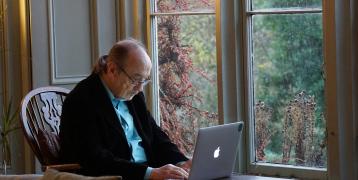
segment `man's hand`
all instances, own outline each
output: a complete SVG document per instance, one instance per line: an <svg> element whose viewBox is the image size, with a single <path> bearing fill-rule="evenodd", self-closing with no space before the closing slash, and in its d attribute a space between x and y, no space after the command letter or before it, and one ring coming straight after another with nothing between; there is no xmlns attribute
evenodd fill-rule
<svg viewBox="0 0 358 180"><path fill-rule="evenodd" d="M159 168L153 168L149 179L157 180L166 179L187 179L188 177L188 172L183 169L182 168L171 164L167 164Z"/></svg>
<svg viewBox="0 0 358 180"><path fill-rule="evenodd" d="M192 160L190 159L186 161L181 163L176 164L176 166L183 168L187 173L189 173L192 165Z"/></svg>

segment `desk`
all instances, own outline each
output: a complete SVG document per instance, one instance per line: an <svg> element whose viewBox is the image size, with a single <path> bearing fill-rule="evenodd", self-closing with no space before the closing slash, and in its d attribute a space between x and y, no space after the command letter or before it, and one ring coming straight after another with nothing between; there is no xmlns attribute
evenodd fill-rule
<svg viewBox="0 0 358 180"><path fill-rule="evenodd" d="M63 172L59 172L55 170L51 169L48 169L43 175L41 174L31 174L11 175L0 175L0 180L40 180L44 179L49 180L55 180L53 179L60 180L119 180L123 179L119 176L105 176L93 177L80 175L71 173Z"/></svg>
<svg viewBox="0 0 358 180"><path fill-rule="evenodd" d="M235 175L235 176L228 178L222 179L225 180L288 180L290 179L281 178L269 177L258 176L246 175ZM290 180L293 180L291 178Z"/></svg>
<svg viewBox="0 0 358 180"><path fill-rule="evenodd" d="M22 175L0 175L0 180L41 180L41 179L43 176L44 175L36 174L26 174ZM258 176L242 175L238 175L230 178L226 178L223 180L287 180L289 179L278 178L266 177Z"/></svg>

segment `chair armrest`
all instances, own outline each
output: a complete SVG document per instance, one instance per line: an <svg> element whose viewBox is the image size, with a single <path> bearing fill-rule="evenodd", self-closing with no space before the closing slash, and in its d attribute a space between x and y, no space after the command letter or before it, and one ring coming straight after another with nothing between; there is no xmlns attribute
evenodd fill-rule
<svg viewBox="0 0 358 180"><path fill-rule="evenodd" d="M78 164L60 164L56 165L50 165L44 166L43 165L42 170L45 171L48 169L54 169L58 171L71 172L75 172L81 169L81 166Z"/></svg>

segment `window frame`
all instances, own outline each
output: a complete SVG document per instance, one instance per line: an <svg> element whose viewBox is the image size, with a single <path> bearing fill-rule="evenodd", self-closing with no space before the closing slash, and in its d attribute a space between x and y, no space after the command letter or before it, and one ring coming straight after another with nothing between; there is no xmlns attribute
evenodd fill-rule
<svg viewBox="0 0 358 180"><path fill-rule="evenodd" d="M146 0L147 22L148 51L150 52L150 56L152 60L152 82L150 86L149 86L147 90L150 95L150 102L149 106L156 122L160 127L160 111L159 102L160 104L159 95L159 68L157 60L158 53L157 50L157 19L155 19L159 16L176 15L186 16L187 15L215 15L217 20L218 16L217 10L212 11L208 10L196 12L191 11L187 12L155 12L155 0ZM219 64L220 60L217 51L217 73L218 83L217 81L218 89L218 106L219 120L219 124L222 124L221 117L220 115L222 111L220 106L221 102L221 93L220 83L219 79L221 79L220 72L221 72ZM219 4L219 0L215 0L217 6ZM218 45L218 41L216 44ZM217 21L216 24L217 27Z"/></svg>
<svg viewBox="0 0 358 180"><path fill-rule="evenodd" d="M253 109L252 105L254 100L253 92L253 88L251 83L253 79L252 74L252 68L250 62L252 57L252 18L254 15L271 14L293 14L316 13L322 13L322 24L323 22L323 9L312 8L308 9L282 10L277 9L272 11L266 10L252 10L250 6L251 0L243 0L241 3L241 9L240 7L242 22L243 41L241 43L245 50L244 51L243 59L244 63L244 78L246 79L245 84L245 98L246 116L248 127L248 131L246 135L247 145L248 150L246 154L248 158L246 162L247 168L247 172L255 174L261 174L269 176L274 176L291 177L302 178L325 179L327 178L327 168L322 168L306 167L290 165L267 163L255 162L255 148L254 144L255 132ZM324 32L324 25L323 30Z"/></svg>
<svg viewBox="0 0 358 180"><path fill-rule="evenodd" d="M300 178L327 179L332 170L330 170L331 164L337 162L334 158L334 152L328 150L333 146L331 142L328 142L327 150L327 169L294 166L290 165L280 165L265 163L256 163L252 161L252 156L255 148L252 139L254 135L253 127L252 110L250 106L252 99L250 97L252 90L249 85L250 74L248 60L250 48L247 44L249 42L248 33L249 31L248 16L246 15L254 12L248 12L248 0L232 1L224 1L216 0L216 27L218 74L218 107L220 124L238 121L244 121L245 125L244 132L240 144L235 171L241 173L258 174L268 176L295 177ZM152 76L153 82L146 88L148 105L159 126L160 122L159 101L158 86L159 88L158 69L153 60L153 71ZM158 52L153 51L156 44L154 33L156 27L152 22L152 0L146 0L146 35L147 45L151 58ZM322 10L312 9L313 11L322 13L323 31L325 35L328 27L326 22L330 19L334 19L333 14L329 15L326 1L322 0ZM327 46L323 49L325 65L327 62L326 56L327 52ZM293 13L312 12L310 11L296 11L291 12ZM327 43L327 37L323 37L323 44ZM329 116L327 119L327 125L331 123ZM326 66L326 71L330 74L335 72L330 72ZM326 99L331 99L334 97L328 97L326 92ZM264 10L259 13L269 13ZM285 14L286 12L282 11L277 13ZM326 91L328 86L325 86Z"/></svg>

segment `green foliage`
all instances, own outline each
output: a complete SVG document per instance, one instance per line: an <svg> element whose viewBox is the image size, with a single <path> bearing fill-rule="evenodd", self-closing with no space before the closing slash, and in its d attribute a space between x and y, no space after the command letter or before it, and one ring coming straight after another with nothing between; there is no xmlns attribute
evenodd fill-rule
<svg viewBox="0 0 358 180"><path fill-rule="evenodd" d="M215 15L201 16L195 15L193 16L183 16L181 20L182 20L180 25L182 30L180 34L180 38L182 43L186 46L190 46L192 51L189 56L193 61L193 66L197 73L190 73L190 78L192 83L196 90L200 92L201 101L195 101L194 106L199 108L213 113L218 113L217 76L216 46ZM204 122L207 120L203 119L200 121ZM202 126L209 126L206 124Z"/></svg>
<svg viewBox="0 0 358 180"><path fill-rule="evenodd" d="M173 141L186 154L192 156L195 137L196 129L203 126L209 126L218 122L217 105L216 67L215 38L215 23L214 16L191 16L170 15L157 17L158 35L158 53L160 96L161 120L162 127ZM185 11L189 11L201 4L207 6L207 8L212 8L213 0L190 1L186 0L157 0L158 12Z"/></svg>
<svg viewBox="0 0 358 180"><path fill-rule="evenodd" d="M323 115L325 110L324 105L324 77L322 45L323 40L322 27L322 14L281 14L279 15L255 15L253 18L253 61L254 93L255 102L263 101L269 107L273 108L273 112L269 127L275 132L271 137L271 143L266 147L265 151L271 152L267 155L278 154L282 154L282 144L283 140L282 131L283 121L285 117L285 108L298 92L304 91L308 94L314 97L316 103L315 110L315 137L320 140L315 142L315 147L320 147L319 143L325 139L325 128ZM321 1L316 0L306 1L301 0L279 1L264 1L255 0L253 6L262 8L285 7L321 7ZM268 161L276 158L266 157Z"/></svg>

